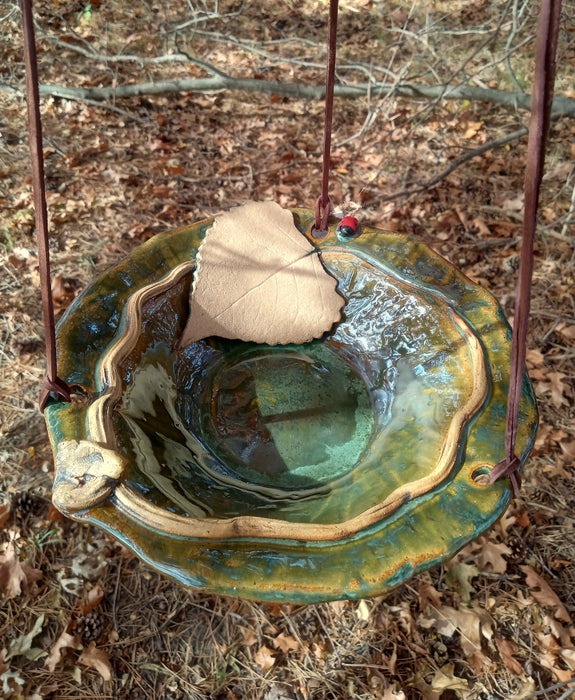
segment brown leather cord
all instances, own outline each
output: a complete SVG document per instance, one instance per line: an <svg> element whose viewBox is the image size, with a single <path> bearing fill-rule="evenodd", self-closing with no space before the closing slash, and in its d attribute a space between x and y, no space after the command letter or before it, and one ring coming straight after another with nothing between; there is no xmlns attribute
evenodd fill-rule
<svg viewBox="0 0 575 700"><path fill-rule="evenodd" d="M326 74L325 111L324 128L324 141L322 175L322 188L320 197L316 200L314 231L315 237L321 237L321 234L326 234L328 227L328 221L331 210L331 203L329 197L329 181L333 112L336 55L337 41L338 0L330 0L328 52L328 60Z"/></svg>
<svg viewBox="0 0 575 700"><path fill-rule="evenodd" d="M542 0L537 34L534 84L533 88L525 180L525 192L523 238L516 301L512 348L511 373L508 397L505 458L495 466L490 475L490 484L505 475L511 478L514 494L518 495L521 482L518 470L520 463L515 453L515 447L519 416L519 406L524 375L533 265L533 254L539 193L543 170L546 140L549 127L554 85L561 6L561 0Z"/></svg>
<svg viewBox="0 0 575 700"><path fill-rule="evenodd" d="M35 217L45 334L47 368L44 380L44 388L39 401L42 412L51 396L58 396L66 401L70 401L70 390L66 383L57 376L56 334L51 286L49 247L48 220L45 193L41 118L40 111L37 64L31 0L21 0L24 35L24 56L26 71L26 95L28 115L28 121Z"/></svg>

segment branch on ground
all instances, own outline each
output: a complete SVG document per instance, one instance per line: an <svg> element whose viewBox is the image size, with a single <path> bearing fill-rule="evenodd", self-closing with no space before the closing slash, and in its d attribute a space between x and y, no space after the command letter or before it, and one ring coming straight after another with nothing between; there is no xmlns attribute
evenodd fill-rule
<svg viewBox="0 0 575 700"><path fill-rule="evenodd" d="M40 85L40 95L73 100L90 100L98 102L115 99L146 95L154 95L178 92L205 92L231 90L258 92L300 99L319 100L324 97L326 87L249 78L235 77L219 72L209 77L188 79L165 80L112 87L70 87L51 85ZM493 89L462 85L443 85L429 86L411 83L401 83L394 85L378 82L368 84L340 85L335 86L335 96L345 98L356 98L369 94L373 97L381 97L392 94L396 97L411 99L434 100L438 99L482 101L512 108L529 110L532 96L524 93L514 93ZM553 116L575 116L575 99L566 97L555 97L553 101ZM0 90L15 93L24 91L5 84L0 84Z"/></svg>

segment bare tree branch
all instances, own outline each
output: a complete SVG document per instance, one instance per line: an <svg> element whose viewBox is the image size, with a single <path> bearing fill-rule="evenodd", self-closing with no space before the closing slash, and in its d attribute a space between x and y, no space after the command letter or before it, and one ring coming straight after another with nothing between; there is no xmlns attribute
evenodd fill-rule
<svg viewBox="0 0 575 700"><path fill-rule="evenodd" d="M321 100L325 92L324 86L308 85L230 76L214 68L212 77L188 79L165 80L112 87L71 87L51 85L40 85L40 95L75 100L93 100L98 102L114 99L145 95L154 95L175 92L204 92L228 90L238 90L252 92L258 92L302 99ZM430 86L411 83L402 83L395 85L377 82L367 84L341 85L335 86L335 95L344 98L356 98L369 94L381 97L391 94L408 99L435 100L439 98L450 100L482 101L507 107L529 110L531 99L529 94L508 92L499 90L463 85L442 85ZM555 97L553 101L553 116L575 116L575 99L566 97ZM5 84L0 84L0 90L15 93L24 91Z"/></svg>
<svg viewBox="0 0 575 700"><path fill-rule="evenodd" d="M481 155L486 152L505 145L527 134L529 129L524 127L497 139L490 141L475 149L466 152L451 162L448 167L422 183L395 193L378 198L380 202L391 201L400 198L409 197L434 188L449 175L466 162Z"/></svg>

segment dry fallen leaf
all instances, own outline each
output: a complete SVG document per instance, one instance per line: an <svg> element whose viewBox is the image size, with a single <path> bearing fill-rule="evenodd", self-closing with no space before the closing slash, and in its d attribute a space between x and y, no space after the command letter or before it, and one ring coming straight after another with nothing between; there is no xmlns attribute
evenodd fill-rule
<svg viewBox="0 0 575 700"><path fill-rule="evenodd" d="M506 545L502 543L495 543L485 537L481 537L476 542L474 548L477 564L480 569L484 569L491 572L501 574L505 573L507 568L507 562L503 555L507 555L511 554L510 548Z"/></svg>
<svg viewBox="0 0 575 700"><path fill-rule="evenodd" d="M64 631L55 643L46 659L44 664L50 672L54 672L55 668L62 658L62 651L67 648L77 649L81 649L82 645L78 638Z"/></svg>
<svg viewBox="0 0 575 700"><path fill-rule="evenodd" d="M575 463L575 440L571 440L570 442L561 442L560 447L564 455L571 460L572 460L572 464Z"/></svg>
<svg viewBox="0 0 575 700"><path fill-rule="evenodd" d="M80 614L84 616L88 614L103 600L105 594L105 590L101 585L97 585L89 591L85 601L80 607Z"/></svg>
<svg viewBox="0 0 575 700"><path fill-rule="evenodd" d="M107 654L104 650L97 648L95 642L91 642L88 648L83 651L78 660L79 663L87 666L96 670L105 681L111 681L113 678L112 666L109 658Z"/></svg>
<svg viewBox="0 0 575 700"><path fill-rule="evenodd" d="M252 629L240 626L238 628L242 636L244 645L249 647L257 643L258 639L256 633Z"/></svg>
<svg viewBox="0 0 575 700"><path fill-rule="evenodd" d="M452 565L448 568L445 579L447 587L458 592L464 602L469 602L472 596L475 592L474 588L471 584L471 580L479 575L480 571L476 565L460 562Z"/></svg>
<svg viewBox="0 0 575 700"><path fill-rule="evenodd" d="M337 282L323 267L316 249L295 227L291 212L272 202L250 202L216 218L199 249L197 257L198 264L190 300L190 315L181 339L181 347L213 335L227 338L272 345L307 342L324 334L340 319L344 300L336 291Z"/></svg>
<svg viewBox="0 0 575 700"><path fill-rule="evenodd" d="M355 613L357 617L360 621L368 621L370 617L370 610L368 604L363 598L359 603Z"/></svg>
<svg viewBox="0 0 575 700"><path fill-rule="evenodd" d="M454 664L447 664L440 669L436 670L430 684L427 683L422 676L418 674L415 678L413 685L419 690L425 700L440 700L445 690L454 691L459 698L467 698L470 694L468 681L462 678L455 676L454 669Z"/></svg>
<svg viewBox="0 0 575 700"><path fill-rule="evenodd" d="M274 665L275 661L275 656L272 650L271 650L265 645L259 648L254 656L254 660L258 665L260 667L261 671L265 673L267 671Z"/></svg>
<svg viewBox="0 0 575 700"><path fill-rule="evenodd" d="M498 635L495 635L495 642L500 655L505 666L512 674L519 676L523 674L523 668L521 664L514 656L518 649L518 646L513 642Z"/></svg>
<svg viewBox="0 0 575 700"><path fill-rule="evenodd" d="M562 381L566 376L564 373L556 371L547 373L548 382L538 382L537 385L538 392L542 394L550 391L551 395L551 400L555 407L560 408L564 405L569 405L569 401L564 394L569 393L569 386Z"/></svg>
<svg viewBox="0 0 575 700"><path fill-rule="evenodd" d="M5 500L0 495L0 529L8 522L10 515L11 505L9 501Z"/></svg>
<svg viewBox="0 0 575 700"><path fill-rule="evenodd" d="M30 564L21 561L14 545L12 541L0 545L0 592L3 593L6 599L12 599L24 592L32 592L36 583L42 576L42 572L38 569L33 568Z"/></svg>
<svg viewBox="0 0 575 700"><path fill-rule="evenodd" d="M18 671L13 671L7 668L0 676L0 680L2 683L2 690L5 698L14 697L19 697L19 691L18 686L24 686L25 682Z"/></svg>
<svg viewBox="0 0 575 700"><path fill-rule="evenodd" d="M551 670L558 681L564 683L573 679L575 675L573 671L569 669L561 668L558 664L559 660L554 652L544 650L539 652L539 660L543 666Z"/></svg>
<svg viewBox="0 0 575 700"><path fill-rule="evenodd" d="M78 576L86 580L93 581L98 578L108 565L109 561L103 552L99 551L81 553L73 558L71 566L72 572L75 576Z"/></svg>
<svg viewBox="0 0 575 700"><path fill-rule="evenodd" d="M571 621L569 614L565 607L557 595L551 588L548 583L529 566L522 566L521 569L526 575L526 582L530 589L530 593L541 605L554 608L555 610L554 616L560 621L570 623Z"/></svg>
<svg viewBox="0 0 575 700"><path fill-rule="evenodd" d="M281 651L287 654L291 650L297 650L300 645L294 637L286 635L282 631L273 641L274 646Z"/></svg>
<svg viewBox="0 0 575 700"><path fill-rule="evenodd" d="M29 660L35 660L46 653L40 648L31 646L34 639L42 630L44 619L44 615L40 615L36 620L32 630L28 633L15 638L11 643L7 654L5 658L8 659L18 656L23 656Z"/></svg>
<svg viewBox="0 0 575 700"><path fill-rule="evenodd" d="M575 325L571 325L567 326L564 322L557 327L557 329L562 335L570 340L575 340Z"/></svg>

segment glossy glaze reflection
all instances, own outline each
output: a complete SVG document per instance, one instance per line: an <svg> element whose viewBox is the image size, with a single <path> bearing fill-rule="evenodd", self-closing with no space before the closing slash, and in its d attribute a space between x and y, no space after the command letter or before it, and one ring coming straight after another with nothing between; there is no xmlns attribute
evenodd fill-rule
<svg viewBox="0 0 575 700"><path fill-rule="evenodd" d="M60 454L55 491L56 502L72 516L102 525L154 566L186 584L213 591L266 599L306 601L377 594L449 555L490 525L503 512L510 495L506 481L487 487L471 477L479 467L487 469L504 455L505 404L509 370L510 332L495 301L427 247L404 236L368 229L357 239L344 244L336 238L334 220L330 236L319 245L324 265L338 280L338 289L346 299L345 318L324 339L304 345L273 348L211 338L180 349L178 342L185 321L195 252L210 221L156 237L86 291L69 311L59 329L61 369L92 398L87 406L50 405L46 413L55 453ZM86 464L110 459L119 477L96 476L106 497L86 508L74 511L75 475ZM523 462L532 446L537 414L528 381L523 392L519 445ZM295 222L304 233L311 227L312 213L296 209Z"/></svg>

